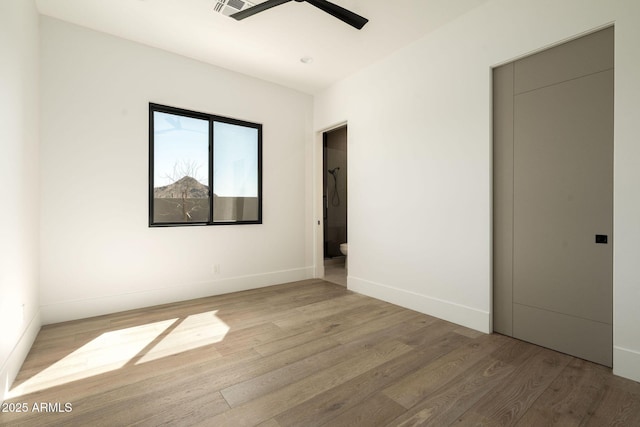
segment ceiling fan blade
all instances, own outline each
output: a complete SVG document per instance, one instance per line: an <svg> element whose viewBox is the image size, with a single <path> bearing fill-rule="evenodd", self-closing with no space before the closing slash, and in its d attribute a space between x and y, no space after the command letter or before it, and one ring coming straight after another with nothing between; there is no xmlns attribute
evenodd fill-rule
<svg viewBox="0 0 640 427"><path fill-rule="evenodd" d="M237 20L241 20L248 17L271 8L291 1L293 0L267 0L267 1L256 5L244 10L235 13L229 16Z"/></svg>
<svg viewBox="0 0 640 427"><path fill-rule="evenodd" d="M348 24L360 30L368 21L368 19L328 1L324 0L305 0L305 1L318 8L326 12Z"/></svg>

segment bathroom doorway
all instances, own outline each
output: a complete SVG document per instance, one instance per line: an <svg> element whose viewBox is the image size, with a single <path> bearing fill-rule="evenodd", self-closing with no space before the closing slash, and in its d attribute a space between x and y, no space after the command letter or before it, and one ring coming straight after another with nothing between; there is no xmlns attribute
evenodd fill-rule
<svg viewBox="0 0 640 427"><path fill-rule="evenodd" d="M347 234L347 125L323 133L323 243L325 279L346 286L346 280L348 263L345 254L349 252L346 246L348 241Z"/></svg>

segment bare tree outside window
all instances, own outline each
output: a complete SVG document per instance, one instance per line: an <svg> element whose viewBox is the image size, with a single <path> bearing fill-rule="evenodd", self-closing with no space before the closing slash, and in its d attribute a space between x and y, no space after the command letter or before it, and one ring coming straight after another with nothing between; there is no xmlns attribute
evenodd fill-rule
<svg viewBox="0 0 640 427"><path fill-rule="evenodd" d="M180 220L187 222L196 221L200 222L209 220L209 208L208 204L209 194L209 187L201 183L204 179L200 172L203 165L198 163L194 160L185 160L175 163L172 172L163 176L172 183L168 185L154 188L154 197L158 216L167 222L174 222ZM176 217L180 214L180 218Z"/></svg>

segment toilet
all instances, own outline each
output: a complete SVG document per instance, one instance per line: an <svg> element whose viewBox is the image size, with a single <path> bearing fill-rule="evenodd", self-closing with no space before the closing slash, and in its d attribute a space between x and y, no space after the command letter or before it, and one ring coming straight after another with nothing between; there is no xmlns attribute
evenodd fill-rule
<svg viewBox="0 0 640 427"><path fill-rule="evenodd" d="M348 243L344 243L340 244L340 251L344 256L345 254L345 271L348 272Z"/></svg>
<svg viewBox="0 0 640 427"><path fill-rule="evenodd" d="M343 243L341 244L340 245L340 250L343 255L347 256L348 248L348 243Z"/></svg>

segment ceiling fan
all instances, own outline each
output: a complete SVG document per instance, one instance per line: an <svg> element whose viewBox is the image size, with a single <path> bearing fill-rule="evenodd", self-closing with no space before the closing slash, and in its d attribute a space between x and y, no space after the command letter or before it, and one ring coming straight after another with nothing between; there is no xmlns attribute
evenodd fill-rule
<svg viewBox="0 0 640 427"><path fill-rule="evenodd" d="M348 24L360 30L368 21L368 19L328 1L324 0L295 0L297 2L306 2L326 12ZM276 6L293 1L293 0L268 0L266 1L231 15L230 16L237 20L241 20Z"/></svg>

